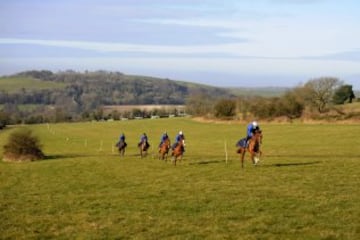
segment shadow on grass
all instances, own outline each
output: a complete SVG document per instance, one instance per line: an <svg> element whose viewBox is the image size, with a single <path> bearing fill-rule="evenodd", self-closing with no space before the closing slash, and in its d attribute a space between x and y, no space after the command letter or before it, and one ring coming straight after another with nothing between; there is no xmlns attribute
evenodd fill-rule
<svg viewBox="0 0 360 240"><path fill-rule="evenodd" d="M321 161L315 161L311 162L303 162L287 163L279 163L267 165L265 166L272 167L281 167L298 166L315 165L321 163Z"/></svg>
<svg viewBox="0 0 360 240"><path fill-rule="evenodd" d="M55 155L49 155L44 157L46 158L42 159L46 161L49 160L54 160L65 159L69 159L83 157L89 157L90 155L74 154L59 154Z"/></svg>
<svg viewBox="0 0 360 240"><path fill-rule="evenodd" d="M203 165L210 164L221 163L225 162L222 160L211 160L207 161L200 161L193 163L189 163L189 165Z"/></svg>
<svg viewBox="0 0 360 240"><path fill-rule="evenodd" d="M332 157L330 158L342 158L346 155L340 154L286 154L282 155L274 154L264 154L262 155L271 158L317 158L319 159ZM356 154L347 154L346 157L348 157L355 158L360 157L360 155Z"/></svg>

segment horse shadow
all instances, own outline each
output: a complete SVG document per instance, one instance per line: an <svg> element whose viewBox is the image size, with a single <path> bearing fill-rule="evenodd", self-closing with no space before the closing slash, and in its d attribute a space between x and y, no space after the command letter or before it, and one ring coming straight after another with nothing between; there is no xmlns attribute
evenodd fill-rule
<svg viewBox="0 0 360 240"><path fill-rule="evenodd" d="M314 161L310 162L302 162L286 163L278 163L266 165L264 166L271 167L292 167L301 166L314 165L322 163L321 161Z"/></svg>
<svg viewBox="0 0 360 240"><path fill-rule="evenodd" d="M200 161L192 163L189 163L189 165L200 165L215 164L224 162L224 160L210 160L208 161Z"/></svg>

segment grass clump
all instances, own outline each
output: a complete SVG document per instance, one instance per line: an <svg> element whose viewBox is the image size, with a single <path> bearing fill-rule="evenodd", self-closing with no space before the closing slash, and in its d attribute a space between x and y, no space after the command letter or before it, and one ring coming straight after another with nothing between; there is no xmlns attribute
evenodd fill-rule
<svg viewBox="0 0 360 240"><path fill-rule="evenodd" d="M4 146L3 161L33 161L43 159L45 157L41 149L41 146L38 138L32 134L32 131L28 129L21 129L14 132L9 136L8 142Z"/></svg>

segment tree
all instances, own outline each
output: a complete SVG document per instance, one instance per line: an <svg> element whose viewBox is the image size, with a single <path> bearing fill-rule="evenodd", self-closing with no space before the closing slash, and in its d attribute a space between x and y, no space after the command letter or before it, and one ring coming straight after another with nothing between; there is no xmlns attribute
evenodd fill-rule
<svg viewBox="0 0 360 240"><path fill-rule="evenodd" d="M226 99L222 99L217 102L214 108L215 112L215 116L218 117L222 118L223 117L231 117L235 116L236 112L236 103L234 100Z"/></svg>
<svg viewBox="0 0 360 240"><path fill-rule="evenodd" d="M332 100L335 89L341 84L341 80L340 82L339 79L331 77L324 77L320 78L314 79L308 81L304 86L306 95L305 97L308 102L313 105L317 109L319 113L324 113L327 107L327 106Z"/></svg>
<svg viewBox="0 0 360 240"><path fill-rule="evenodd" d="M214 100L213 100L211 96L205 94L197 93L199 94L194 94L189 96L186 101L186 111L191 114L193 115L202 116L212 113Z"/></svg>
<svg viewBox="0 0 360 240"><path fill-rule="evenodd" d="M280 100L280 104L281 108L280 107L281 114L286 116L291 119L300 117L305 107L303 103L297 96L296 89L295 92L290 91L285 94Z"/></svg>
<svg viewBox="0 0 360 240"><path fill-rule="evenodd" d="M352 103L352 101L355 97L355 95L352 88L352 85L343 85L339 87L338 87L335 92L333 98L334 105L335 104L343 104L347 101L350 103Z"/></svg>

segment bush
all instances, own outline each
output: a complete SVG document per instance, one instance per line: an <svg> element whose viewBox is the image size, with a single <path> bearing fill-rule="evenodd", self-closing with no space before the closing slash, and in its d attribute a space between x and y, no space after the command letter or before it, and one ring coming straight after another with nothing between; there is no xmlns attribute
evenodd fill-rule
<svg viewBox="0 0 360 240"><path fill-rule="evenodd" d="M223 99L219 101L218 101L215 106L214 108L215 112L215 116L219 118L225 118L234 117L236 113L236 102L233 100Z"/></svg>
<svg viewBox="0 0 360 240"><path fill-rule="evenodd" d="M11 134L9 137L8 143L4 145L4 161L31 161L43 159L45 157L41 149L41 146L37 137L33 136L32 133L29 129L21 129Z"/></svg>

